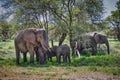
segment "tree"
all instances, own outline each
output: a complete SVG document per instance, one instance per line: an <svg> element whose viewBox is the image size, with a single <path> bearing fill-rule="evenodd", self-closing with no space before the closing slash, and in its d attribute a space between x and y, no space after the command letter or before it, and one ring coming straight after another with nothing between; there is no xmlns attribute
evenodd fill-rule
<svg viewBox="0 0 120 80"><path fill-rule="evenodd" d="M12 31L13 33L12 29L13 31L12 26L12 25L5 21L1 21L0 24L0 34L2 38L2 41L6 41L7 39L11 38L12 34L13 35Z"/></svg>
<svg viewBox="0 0 120 80"><path fill-rule="evenodd" d="M103 0L85 0L85 7L88 17L88 18L91 22L92 23L97 23L101 21L103 12L104 12Z"/></svg>
<svg viewBox="0 0 120 80"><path fill-rule="evenodd" d="M116 3L117 10L111 12L112 15L107 17L107 19L106 20L110 22L113 26L114 27L116 27L114 29L116 33L117 38L120 42L120 0Z"/></svg>
<svg viewBox="0 0 120 80"><path fill-rule="evenodd" d="M58 25L56 26L58 27L54 27L54 31L55 30L59 29L60 32L59 37L59 45L61 45L68 34L69 38L69 41L71 46L72 39L75 35L75 33L83 32L86 31L86 27L89 27L89 23L90 19L94 24L95 22L95 20L100 20L102 14L101 14L103 10L102 0L68 0L9 0L12 1L17 6L14 12L15 12L16 16L15 19L18 23L22 25L23 28L34 27L43 27L48 31L49 26L47 25L50 24L54 24L54 26ZM83 30L85 31L82 31Z"/></svg>

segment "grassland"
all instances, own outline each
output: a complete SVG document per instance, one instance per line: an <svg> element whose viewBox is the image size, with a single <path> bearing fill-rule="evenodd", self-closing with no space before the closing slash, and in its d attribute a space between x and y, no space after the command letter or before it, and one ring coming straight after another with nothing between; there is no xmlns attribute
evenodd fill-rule
<svg viewBox="0 0 120 80"><path fill-rule="evenodd" d="M80 58L75 57L71 57L72 61L71 63L62 63L60 64L56 63L56 59L54 56L53 61L54 62L45 61L47 62L43 65L38 64L35 60L35 64L31 64L28 62L24 63L22 59L22 55L21 54L20 65L16 65L15 62L15 56L13 40L6 42L0 42L0 79L3 80L5 79L6 80L10 79L15 80L52 80L77 80L75 79L82 80L120 80L120 42L119 42L115 40L110 39L110 47L111 53L110 55L100 52L95 56L91 56L89 55L85 56L81 56ZM28 58L29 60L29 56L28 54Z"/></svg>

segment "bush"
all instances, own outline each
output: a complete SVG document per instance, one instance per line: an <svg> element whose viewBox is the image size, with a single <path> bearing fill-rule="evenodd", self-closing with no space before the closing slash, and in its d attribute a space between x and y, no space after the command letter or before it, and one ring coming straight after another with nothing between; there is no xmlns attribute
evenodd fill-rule
<svg viewBox="0 0 120 80"><path fill-rule="evenodd" d="M0 46L0 49L2 49L4 48Z"/></svg>
<svg viewBox="0 0 120 80"><path fill-rule="evenodd" d="M8 49L13 49L14 47L13 46L9 46Z"/></svg>

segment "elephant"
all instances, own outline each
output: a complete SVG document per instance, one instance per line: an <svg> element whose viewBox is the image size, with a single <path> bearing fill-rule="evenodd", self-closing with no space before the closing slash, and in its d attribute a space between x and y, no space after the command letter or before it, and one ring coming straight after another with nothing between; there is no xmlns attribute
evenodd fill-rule
<svg viewBox="0 0 120 80"><path fill-rule="evenodd" d="M23 53L23 58L25 63L27 60L26 55L28 51L30 55L30 63L34 63L34 54L36 51L36 58L38 62L39 60L39 63L43 64L44 62L44 55L43 51L47 51L49 50L48 41L48 36L45 30L41 28L29 28L25 29L21 31L15 36L14 40L16 55L16 63L19 64L20 54L20 52Z"/></svg>
<svg viewBox="0 0 120 80"><path fill-rule="evenodd" d="M71 48L72 48L72 56L76 54L75 52L77 52L77 54L78 56L81 55L79 53L82 53L82 50L90 48L92 49L92 55L96 55L96 52L97 52L97 45L95 40L93 36L87 34L81 35L76 38L73 39ZM78 53L79 52L79 53Z"/></svg>
<svg viewBox="0 0 120 80"><path fill-rule="evenodd" d="M51 47L49 52L47 52L48 60L50 60L52 63L52 57L56 56L56 51L58 46L53 46Z"/></svg>
<svg viewBox="0 0 120 80"><path fill-rule="evenodd" d="M96 33L95 32L93 36L94 38L96 43L99 44L105 44L107 47L107 51L109 55L110 53L109 46L109 42L106 36L102 34Z"/></svg>
<svg viewBox="0 0 120 80"><path fill-rule="evenodd" d="M62 45L61 45L57 47L56 54L57 62L60 63L61 63L61 56L63 56L63 62L66 63L67 61L71 62L70 55L70 49L68 45L66 44Z"/></svg>
<svg viewBox="0 0 120 80"><path fill-rule="evenodd" d="M73 39L72 44L72 48L71 46L72 50L72 55L74 55L76 51L76 50L80 52L80 53L84 52L82 50L90 48L92 49L91 52L92 50L92 55L96 55L97 49L97 45L100 44L106 44L107 48L108 54L110 53L109 48L109 43L107 37L105 35L97 33L94 33L92 36L90 33L86 33L88 34L81 35L76 38Z"/></svg>

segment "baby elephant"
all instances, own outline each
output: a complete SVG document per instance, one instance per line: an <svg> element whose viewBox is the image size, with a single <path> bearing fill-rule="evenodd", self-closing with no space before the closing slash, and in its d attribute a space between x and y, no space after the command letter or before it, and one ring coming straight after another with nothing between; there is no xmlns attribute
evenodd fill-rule
<svg viewBox="0 0 120 80"><path fill-rule="evenodd" d="M56 51L58 46L54 46L52 47L51 47L49 52L47 52L48 60L50 60L52 63L52 57L56 56Z"/></svg>
<svg viewBox="0 0 120 80"><path fill-rule="evenodd" d="M60 63L61 63L61 56L63 56L63 62L66 63L67 61L71 62L70 57L70 49L68 45L66 44L62 45L61 45L57 48L56 53L57 62Z"/></svg>

